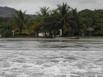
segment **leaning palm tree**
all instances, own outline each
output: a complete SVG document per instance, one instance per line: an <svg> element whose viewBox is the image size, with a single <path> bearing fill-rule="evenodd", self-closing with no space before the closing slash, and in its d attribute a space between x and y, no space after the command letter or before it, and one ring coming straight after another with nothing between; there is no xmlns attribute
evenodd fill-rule
<svg viewBox="0 0 103 77"><path fill-rule="evenodd" d="M26 16L24 11L23 13L20 9L18 12L17 10L14 16L14 20L16 21L14 21L16 26L17 26L18 31L19 29L19 34L22 34L22 31L24 27L26 24L27 20L25 16Z"/></svg>

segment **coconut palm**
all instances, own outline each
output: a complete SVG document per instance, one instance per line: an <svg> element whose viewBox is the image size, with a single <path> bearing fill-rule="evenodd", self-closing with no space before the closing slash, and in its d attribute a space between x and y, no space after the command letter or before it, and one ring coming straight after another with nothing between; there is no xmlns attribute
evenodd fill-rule
<svg viewBox="0 0 103 77"><path fill-rule="evenodd" d="M40 12L38 14L38 12L36 13L40 16L48 16L49 14L49 7L42 7L41 9L40 7Z"/></svg>
<svg viewBox="0 0 103 77"><path fill-rule="evenodd" d="M64 17L67 15L68 15L68 14L70 10L70 8L67 3L63 3L62 5L58 5L58 11L61 16Z"/></svg>
<svg viewBox="0 0 103 77"><path fill-rule="evenodd" d="M73 16L74 17L74 23L72 24L73 26L72 26L75 32L74 32L74 35L79 35L80 34L79 25L80 25L79 16L78 15L77 9L74 9L72 10ZM73 24L74 24L74 25Z"/></svg>
<svg viewBox="0 0 103 77"><path fill-rule="evenodd" d="M18 11L16 11L14 18L15 22L14 20L16 27L17 25L17 28L19 32L19 34L22 34L22 31L25 26L27 22L27 18L26 17L25 12L23 12L20 10Z"/></svg>
<svg viewBox="0 0 103 77"><path fill-rule="evenodd" d="M71 8L69 7L67 3L63 3L62 5L58 5L58 12L61 17L61 20L60 20L62 27L62 31L63 33L61 34L64 34L66 29L67 29L68 25L67 27L68 23L68 19L67 19Z"/></svg>

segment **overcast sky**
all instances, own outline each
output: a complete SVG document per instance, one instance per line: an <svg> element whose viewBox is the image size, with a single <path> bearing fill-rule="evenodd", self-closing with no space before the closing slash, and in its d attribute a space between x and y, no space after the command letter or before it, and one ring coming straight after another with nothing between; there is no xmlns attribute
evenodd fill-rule
<svg viewBox="0 0 103 77"><path fill-rule="evenodd" d="M68 3L71 7L76 8L79 10L86 9L103 9L103 0L0 0L0 6L7 6L18 9L20 10L20 9L24 11L24 9L27 13L32 14L37 13L35 12L39 11L39 8L43 6L47 6L51 8L51 9L56 8L56 5L61 3L64 2Z"/></svg>

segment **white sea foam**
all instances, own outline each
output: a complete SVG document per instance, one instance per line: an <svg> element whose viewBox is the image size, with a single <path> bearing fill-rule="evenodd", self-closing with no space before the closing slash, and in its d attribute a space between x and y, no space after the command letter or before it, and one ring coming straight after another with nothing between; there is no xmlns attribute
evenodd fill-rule
<svg viewBox="0 0 103 77"><path fill-rule="evenodd" d="M32 40L28 41L8 41L2 40L4 41L0 41L0 46L1 44L0 51L0 77L79 77L77 76L82 77L96 76L97 75L103 77L103 52L98 50L102 50L102 46L103 46L102 42L95 42L97 43L91 42L77 42L73 43L65 42L57 42L39 41L31 41ZM94 51L88 51L92 49L93 49L96 48L96 50ZM86 49L87 51L84 50ZM76 51L71 51L74 50ZM79 49L80 48L82 49ZM78 51L79 50L81 51ZM99 51L96 51L97 50Z"/></svg>

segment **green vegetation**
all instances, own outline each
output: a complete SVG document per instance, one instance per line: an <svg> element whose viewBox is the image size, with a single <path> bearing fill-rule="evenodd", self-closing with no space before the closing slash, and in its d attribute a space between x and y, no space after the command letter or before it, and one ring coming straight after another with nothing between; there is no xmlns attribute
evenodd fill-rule
<svg viewBox="0 0 103 77"><path fill-rule="evenodd" d="M35 16L35 17L30 16L25 14L26 13L21 11L16 11L15 15L13 17L9 18L5 18L1 17L0 20L0 35L3 37L22 37L26 36L31 37L38 37L40 32L41 33L43 34L43 37L49 37L51 38L59 36L60 37L79 37L77 36L81 37L96 36L103 36L103 10L92 10L86 9L81 11L77 11L77 9L75 9L71 8L68 4L64 3L63 4L57 5L57 8L52 10L51 11L48 7L44 7L40 8L40 12L38 12Z"/></svg>

